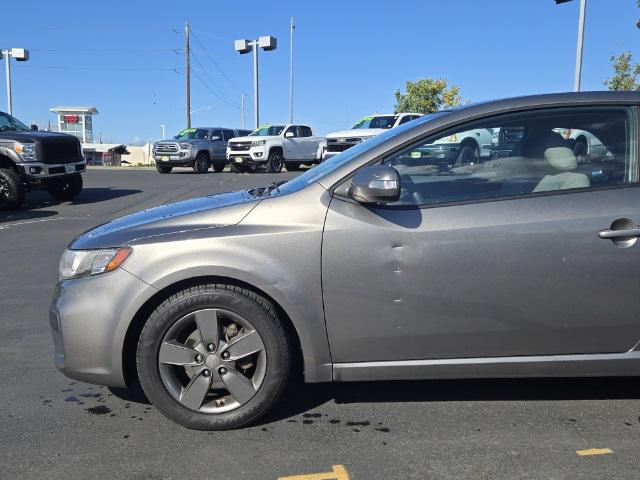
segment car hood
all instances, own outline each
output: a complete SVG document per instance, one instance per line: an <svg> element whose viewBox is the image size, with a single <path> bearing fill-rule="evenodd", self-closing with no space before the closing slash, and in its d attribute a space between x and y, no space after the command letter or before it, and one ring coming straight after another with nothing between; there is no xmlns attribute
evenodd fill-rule
<svg viewBox="0 0 640 480"><path fill-rule="evenodd" d="M118 247L142 242L152 237L178 232L185 232L214 227L233 225L238 223L262 200L251 195L246 191L241 191L196 198L152 208L118 218L86 232L74 239L69 248L74 249L88 249Z"/></svg>
<svg viewBox="0 0 640 480"><path fill-rule="evenodd" d="M33 131L33 130L17 132L17 131L6 130L1 133L2 138L21 142L28 141L36 141L53 139L58 138L68 139L73 136L67 134L55 132L41 131Z"/></svg>
<svg viewBox="0 0 640 480"><path fill-rule="evenodd" d="M246 142L251 141L264 140L268 140L282 138L279 136L247 136L243 137L237 137L230 139L228 143Z"/></svg>
<svg viewBox="0 0 640 480"><path fill-rule="evenodd" d="M326 138L334 138L355 137L374 136L379 134L385 131L385 129L349 129L351 130L346 130L334 132L327 134Z"/></svg>

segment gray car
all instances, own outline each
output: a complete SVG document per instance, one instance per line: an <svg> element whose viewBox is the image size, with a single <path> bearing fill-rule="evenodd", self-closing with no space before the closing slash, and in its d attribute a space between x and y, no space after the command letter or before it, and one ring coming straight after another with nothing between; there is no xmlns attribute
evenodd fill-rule
<svg viewBox="0 0 640 480"><path fill-rule="evenodd" d="M184 426L199 429L232 429L255 421L273 406L297 368L308 382L481 377L637 375L640 371L640 258L639 249L640 196L638 162L639 93L595 92L534 96L485 103L424 117L357 145L284 184L200 198L154 208L111 221L76 238L62 256L59 280L50 311L57 367L67 376L86 382L122 387L139 379L148 398L165 415ZM500 145L501 155L474 162L437 163L428 145L478 128L520 132L512 143ZM600 141L607 153L578 163L572 139L557 132L581 129Z"/></svg>
<svg viewBox="0 0 640 480"><path fill-rule="evenodd" d="M227 163L226 152L228 141L232 138L247 135L251 131L216 127L200 127L196 128L187 128L183 130L171 140L163 140L153 143L153 156L158 173L169 174L174 167L192 167L194 172L200 174L206 173L211 166L215 172L222 172Z"/></svg>

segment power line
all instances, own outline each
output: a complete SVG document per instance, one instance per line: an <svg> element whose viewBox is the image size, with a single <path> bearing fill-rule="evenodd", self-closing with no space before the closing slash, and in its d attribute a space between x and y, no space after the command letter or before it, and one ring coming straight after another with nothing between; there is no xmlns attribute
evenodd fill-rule
<svg viewBox="0 0 640 480"><path fill-rule="evenodd" d="M199 74L194 70L192 70L193 73L198 80L213 94L217 97L224 103L234 108L239 110L241 108L229 102L219 95L216 91L211 88L209 84L205 82Z"/></svg>
<svg viewBox="0 0 640 480"><path fill-rule="evenodd" d="M195 55L191 50L194 61L200 66L201 70L208 79L213 86L217 91L218 93L215 94L219 99L228 105L238 109L238 105L225 95L217 84L209 74L204 68L197 55ZM212 92L213 92L213 89L209 88Z"/></svg>
<svg viewBox="0 0 640 480"><path fill-rule="evenodd" d="M191 27L191 31L194 31L206 36L210 37L217 40L222 40L222 38L218 36L213 35L209 33L195 29Z"/></svg>
<svg viewBox="0 0 640 480"><path fill-rule="evenodd" d="M95 67L91 66L69 66L47 65L22 65L21 68L49 69L70 70L101 70L124 71L172 71L179 75L180 70L184 70L184 67L178 67L174 68L168 67L105 67L99 66Z"/></svg>
<svg viewBox="0 0 640 480"><path fill-rule="evenodd" d="M220 72L227 81L242 94L246 93L230 78L227 75L224 71L207 51L206 49L196 34L194 38L198 44L204 51L206 55L213 64Z"/></svg>
<svg viewBox="0 0 640 480"><path fill-rule="evenodd" d="M105 48L83 48L73 49L41 48L30 48L29 51L50 52L77 52L81 53L90 52L107 52L124 53L128 52L139 53L166 53L171 52L177 54L182 53L183 49L179 48L165 49L135 49L125 48L121 49Z"/></svg>

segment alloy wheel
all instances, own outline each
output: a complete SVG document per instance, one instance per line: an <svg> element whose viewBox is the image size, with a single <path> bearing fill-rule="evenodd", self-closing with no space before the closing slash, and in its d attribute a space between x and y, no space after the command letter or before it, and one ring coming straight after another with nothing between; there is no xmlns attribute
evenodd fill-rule
<svg viewBox="0 0 640 480"><path fill-rule="evenodd" d="M158 368L163 385L173 398L187 408L203 413L220 413L232 411L249 401L259 389L264 379L266 370L266 354L263 339L247 319L233 312L223 309L201 309L182 317L170 327L163 337L158 354Z"/></svg>

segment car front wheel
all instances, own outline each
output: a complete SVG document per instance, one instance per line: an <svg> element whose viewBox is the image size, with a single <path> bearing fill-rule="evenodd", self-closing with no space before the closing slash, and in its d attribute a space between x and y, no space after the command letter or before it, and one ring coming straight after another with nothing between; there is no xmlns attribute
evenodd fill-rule
<svg viewBox="0 0 640 480"><path fill-rule="evenodd" d="M25 188L19 175L14 169L8 168L0 168L0 210L6 208L15 208L20 206L25 200Z"/></svg>
<svg viewBox="0 0 640 480"><path fill-rule="evenodd" d="M269 154L267 165L267 172L272 173L278 173L282 171L283 165L283 160L282 155L279 151L274 151Z"/></svg>
<svg viewBox="0 0 640 480"><path fill-rule="evenodd" d="M207 154L203 152L199 152L196 157L192 168L193 168L194 173L203 174L207 172L209 168L209 159Z"/></svg>
<svg viewBox="0 0 640 480"><path fill-rule="evenodd" d="M140 336L137 351L137 365L141 384L148 398L165 416L185 427L200 430L222 430L242 427L253 422L271 409L281 395L289 379L291 360L290 346L286 333L273 305L265 299L251 291L234 286L221 284L208 284L188 288L168 297L150 316Z"/></svg>

